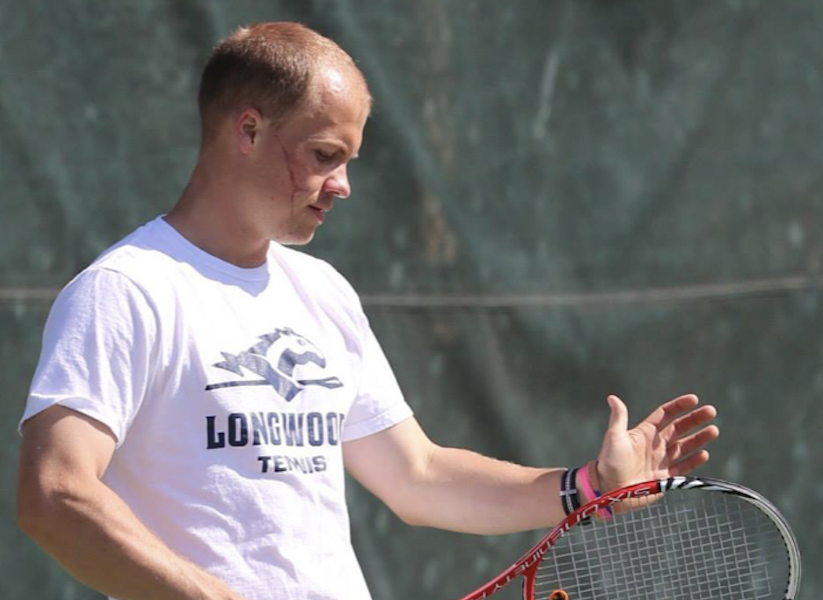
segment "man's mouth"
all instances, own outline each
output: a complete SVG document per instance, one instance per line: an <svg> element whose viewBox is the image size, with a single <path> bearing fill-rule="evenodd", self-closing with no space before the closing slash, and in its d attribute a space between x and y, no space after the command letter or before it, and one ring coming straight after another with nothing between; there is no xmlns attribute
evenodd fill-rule
<svg viewBox="0 0 823 600"><path fill-rule="evenodd" d="M315 205L312 205L308 207L314 212L316 217L320 223L323 223L325 219L325 214L331 207L325 209Z"/></svg>

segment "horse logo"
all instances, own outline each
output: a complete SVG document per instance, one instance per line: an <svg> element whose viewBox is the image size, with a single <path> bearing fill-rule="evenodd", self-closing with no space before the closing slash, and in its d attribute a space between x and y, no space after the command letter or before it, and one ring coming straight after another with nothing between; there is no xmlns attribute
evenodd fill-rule
<svg viewBox="0 0 823 600"><path fill-rule="evenodd" d="M298 379L295 371L308 371L327 368L327 361L320 351L310 340L288 328L278 328L274 332L259 336L261 341L236 355L221 351L224 360L211 366L234 373L244 379L206 385L206 391L227 387L269 385L286 401L290 401L307 386L319 386L331 389L342 387L343 383L336 377L331 377L308 379ZM261 378L259 379L246 379L248 372ZM269 360L271 356L277 357L274 361Z"/></svg>

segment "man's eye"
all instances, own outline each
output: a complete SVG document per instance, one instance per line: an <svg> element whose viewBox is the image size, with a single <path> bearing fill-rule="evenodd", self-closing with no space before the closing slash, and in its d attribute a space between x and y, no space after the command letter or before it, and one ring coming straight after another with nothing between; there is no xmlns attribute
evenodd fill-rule
<svg viewBox="0 0 823 600"><path fill-rule="evenodd" d="M329 153L319 150L315 150L315 156L318 162L323 163L329 163L333 161L336 157L336 153Z"/></svg>

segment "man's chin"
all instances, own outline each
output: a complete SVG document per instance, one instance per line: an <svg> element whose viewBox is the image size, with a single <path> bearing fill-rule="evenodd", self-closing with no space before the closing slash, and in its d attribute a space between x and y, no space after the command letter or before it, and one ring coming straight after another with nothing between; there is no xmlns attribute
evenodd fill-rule
<svg viewBox="0 0 823 600"><path fill-rule="evenodd" d="M279 244L287 246L300 246L309 244L313 240L315 233L315 229L310 232L306 233L290 232L287 234L274 235L271 239Z"/></svg>

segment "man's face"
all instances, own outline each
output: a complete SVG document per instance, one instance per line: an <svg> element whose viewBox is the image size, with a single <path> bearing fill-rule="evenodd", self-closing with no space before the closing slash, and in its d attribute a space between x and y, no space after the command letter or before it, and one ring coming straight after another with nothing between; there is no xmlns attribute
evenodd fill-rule
<svg viewBox="0 0 823 600"><path fill-rule="evenodd" d="M352 76L346 77L337 69L329 68L319 73L309 97L300 108L278 127L267 120L261 128L253 150L248 156L253 162L252 175L258 200L255 220L266 229L267 236L283 244L304 244L309 242L337 198L346 198L352 193L347 173L347 164L359 151L370 104L361 83Z"/></svg>

